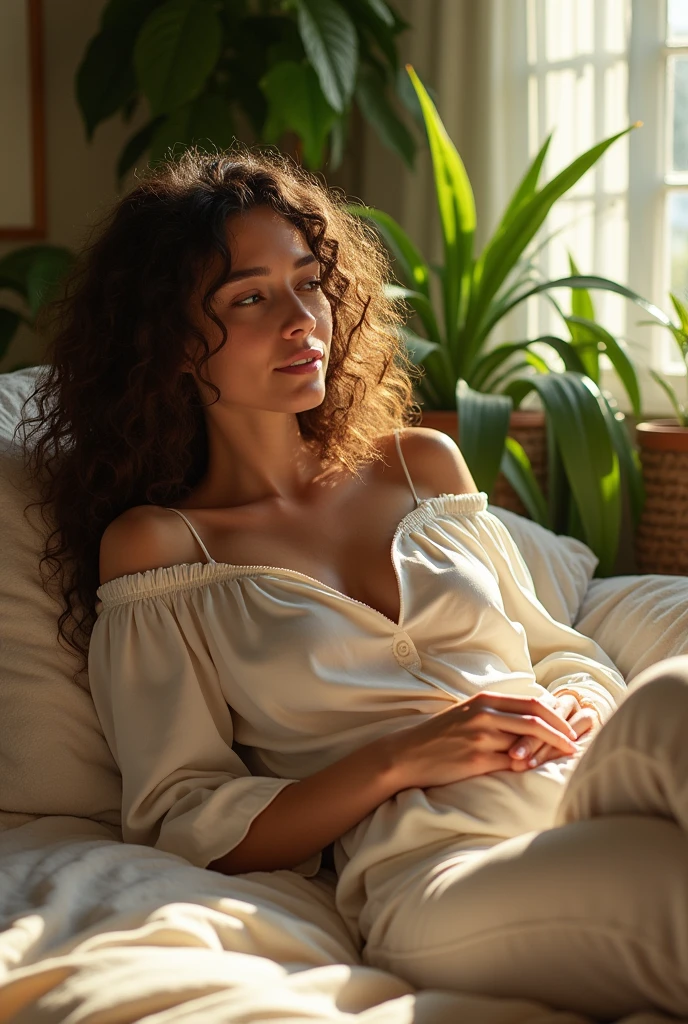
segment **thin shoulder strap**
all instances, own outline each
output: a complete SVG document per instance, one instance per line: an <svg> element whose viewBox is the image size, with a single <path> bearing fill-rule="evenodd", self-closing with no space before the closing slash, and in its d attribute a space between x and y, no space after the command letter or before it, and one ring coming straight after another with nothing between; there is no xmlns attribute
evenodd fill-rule
<svg viewBox="0 0 688 1024"><path fill-rule="evenodd" d="M204 544L196 530L185 515L178 509L170 507L165 507L169 510L177 513L186 523L202 549L209 563L215 563L215 561L210 554Z"/></svg>
<svg viewBox="0 0 688 1024"><path fill-rule="evenodd" d="M412 492L417 504L421 505L421 499L419 499L415 489L405 461L402 452L399 437L399 430L395 429L394 434L397 448L400 460Z"/></svg>

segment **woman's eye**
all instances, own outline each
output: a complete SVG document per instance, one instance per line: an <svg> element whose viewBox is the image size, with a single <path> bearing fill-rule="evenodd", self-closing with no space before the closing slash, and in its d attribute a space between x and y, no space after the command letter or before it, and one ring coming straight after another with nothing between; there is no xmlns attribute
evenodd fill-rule
<svg viewBox="0 0 688 1024"><path fill-rule="evenodd" d="M232 304L236 306L247 308L256 304L249 301L255 299L261 299L260 295L255 294L247 297ZM320 288L321 283L320 279L314 279L304 283L316 287L309 289L314 291Z"/></svg>

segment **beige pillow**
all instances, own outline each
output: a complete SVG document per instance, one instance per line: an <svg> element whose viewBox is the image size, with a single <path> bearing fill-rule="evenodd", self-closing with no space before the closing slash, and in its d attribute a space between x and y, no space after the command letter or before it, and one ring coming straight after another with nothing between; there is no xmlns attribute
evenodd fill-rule
<svg viewBox="0 0 688 1024"><path fill-rule="evenodd" d="M592 581L575 626L578 631L592 637L613 660L628 682L646 668L664 659L688 653L688 576L648 574L612 577Z"/></svg>
<svg viewBox="0 0 688 1024"><path fill-rule="evenodd" d="M593 551L581 541L565 535L558 535L534 522L511 511L490 505L488 509L504 523L524 558L532 577L536 595L553 618L567 625L574 625L598 561Z"/></svg>
<svg viewBox="0 0 688 1024"><path fill-rule="evenodd" d="M102 821L120 838L121 777L104 738L89 691L85 671L72 681L80 660L60 646L57 637L57 619L61 611L54 580L52 596L43 589L39 567L44 538L48 532L37 506L24 511L26 505L37 498L27 481L18 449L11 444L12 431L21 417L21 404L33 389L36 368L0 376L0 522L3 528L0 549L0 830L15 827L42 815L72 815Z"/></svg>

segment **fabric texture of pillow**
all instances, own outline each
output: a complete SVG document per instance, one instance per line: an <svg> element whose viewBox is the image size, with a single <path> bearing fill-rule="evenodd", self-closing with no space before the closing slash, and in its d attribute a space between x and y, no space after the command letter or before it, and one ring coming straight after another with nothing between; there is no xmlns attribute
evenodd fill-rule
<svg viewBox="0 0 688 1024"><path fill-rule="evenodd" d="M12 434L21 417L21 405L32 391L39 368L0 375L0 518L3 533L0 553L0 830L16 827L43 815L71 815L101 821L120 839L121 777L101 730L90 694L85 670L73 681L80 659L60 645L57 636L57 620L62 610L57 579L51 581L45 592L39 564L48 530L38 506L24 509L39 496L28 482L18 447L12 445Z"/></svg>
<svg viewBox="0 0 688 1024"><path fill-rule="evenodd" d="M526 518L506 509L490 505L489 510L501 520L508 529L521 553L531 574L537 597L553 618L570 626L575 622L598 562L596 555L586 544L572 537L557 534Z"/></svg>
<svg viewBox="0 0 688 1024"><path fill-rule="evenodd" d="M664 659L688 653L688 577L658 574L611 577L592 581L575 625L577 630L593 638L613 660L628 682L645 669Z"/></svg>

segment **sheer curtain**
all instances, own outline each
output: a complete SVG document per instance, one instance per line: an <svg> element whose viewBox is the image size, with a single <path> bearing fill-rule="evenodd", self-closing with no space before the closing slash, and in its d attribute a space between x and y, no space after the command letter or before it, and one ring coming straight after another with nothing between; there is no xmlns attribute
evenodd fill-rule
<svg viewBox="0 0 688 1024"><path fill-rule="evenodd" d="M396 7L413 27L398 38L401 63L411 62L423 82L435 92L439 113L467 168L476 198L477 218L476 253L496 225L509 196L526 167L528 160L526 0L396 0ZM351 196L387 211L400 222L429 261L442 260L442 239L435 199L430 155L423 133L415 133L420 142L414 171L408 170L400 157L386 149L366 123L357 122L353 144L340 180Z"/></svg>

